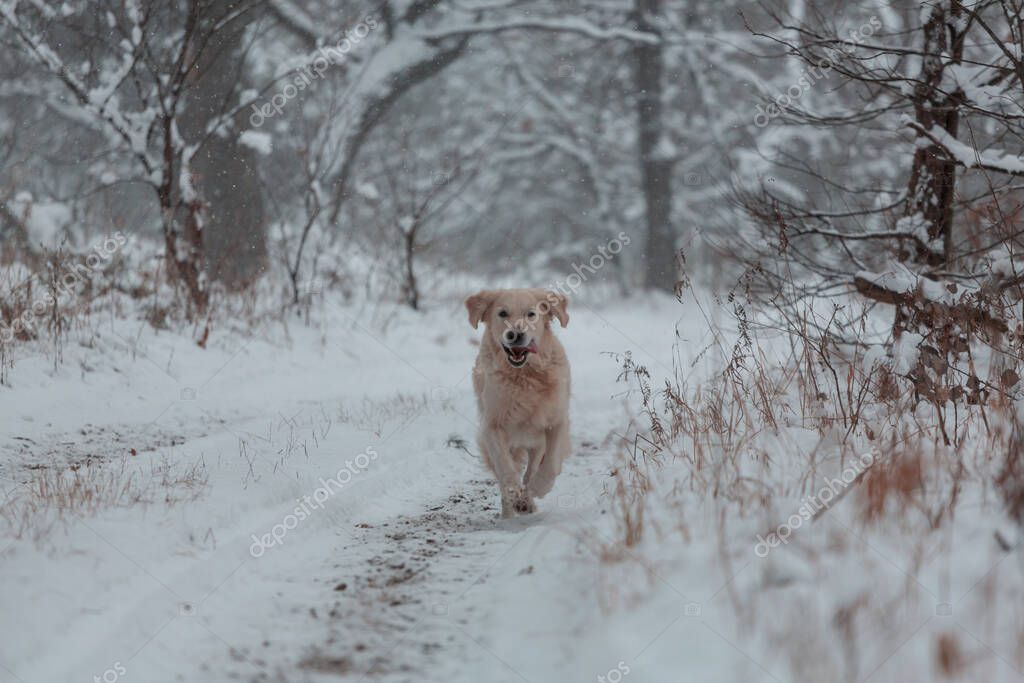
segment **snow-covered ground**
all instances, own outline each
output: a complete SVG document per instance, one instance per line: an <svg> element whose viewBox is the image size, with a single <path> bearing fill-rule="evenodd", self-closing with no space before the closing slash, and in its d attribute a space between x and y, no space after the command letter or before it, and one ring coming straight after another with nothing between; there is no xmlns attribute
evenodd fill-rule
<svg viewBox="0 0 1024 683"><path fill-rule="evenodd" d="M4 596L0 680L35 682L123 678L127 680L334 680L338 675L453 680L551 680L559 670L587 680L605 673L664 625L619 634L600 615L593 553L583 539L603 532L601 494L612 459L614 434L628 424L614 353L629 349L653 363L670 363L679 304L627 302L602 313L576 306L563 336L574 365L573 425L574 457L537 515L508 522L496 519L496 491L476 458L446 442L460 436L475 453L475 407L469 377L477 340L458 301L420 314L401 312L385 329L369 315L328 306L323 327L290 326L288 338L275 326L203 351L187 338L137 325L100 326L96 348L69 348L58 371L46 357L19 359L1 396L4 488L9 499L25 498L24 482L32 466L79 463L79 471L127 468L147 501L66 514L54 524L55 510L41 510L20 539L3 538ZM280 540L262 547L253 540L269 534Z"/></svg>
<svg viewBox="0 0 1024 683"><path fill-rule="evenodd" d="M68 347L57 370L48 357L19 358L0 397L0 471L8 508L22 512L20 535L7 528L0 540L4 608L0 623L0 681L440 681L698 681L919 680L934 673L934 643L949 630L969 639L965 654L989 681L1020 680L1014 642L1021 631L1014 611L992 612L992 601L1020 605L1020 550L1000 549L992 533L1016 534L991 514L993 502L968 491L956 524L915 544L891 529L871 535L859 529L852 495L762 558L755 537L786 520L813 486L786 447L821 448L821 474L831 473L827 447L792 425L775 435L749 434L749 449L772 448L773 466L754 456L744 467L759 467L757 486L730 492L654 488L643 543L622 547L610 475L634 435L635 399L618 379L626 350L657 379L674 374L699 380L722 360L703 314L694 304L655 299L575 304L562 337L573 365L573 456L536 515L500 521L495 487L474 455L476 417L469 377L479 334L469 327L460 302L454 297L421 313L398 310L388 315L325 304L316 326L268 324L250 333L215 336L205 351L187 337L121 321L97 326L90 347ZM71 464L85 489L95 485L100 503L59 510L25 490L40 471L59 472ZM776 492L770 504L758 506L759 486ZM849 624L833 618L845 606ZM856 612L867 600L870 619Z"/></svg>

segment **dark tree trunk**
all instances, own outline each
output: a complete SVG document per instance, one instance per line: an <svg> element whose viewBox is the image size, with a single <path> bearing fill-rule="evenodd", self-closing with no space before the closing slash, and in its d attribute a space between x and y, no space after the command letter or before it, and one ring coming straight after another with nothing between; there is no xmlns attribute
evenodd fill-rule
<svg viewBox="0 0 1024 683"><path fill-rule="evenodd" d="M167 262L172 269L174 279L185 287L190 305L189 319L196 319L206 312L209 302L209 294L205 284L205 277L202 270L203 233L202 228L202 203L197 200L186 205L183 221L185 230L179 229L179 221L173 208L166 207L162 209L163 217L163 232ZM161 204L165 203L161 196Z"/></svg>
<svg viewBox="0 0 1024 683"><path fill-rule="evenodd" d="M924 51L928 56L924 58L918 83L915 88L913 102L916 122L928 131L937 126L956 139L958 133L960 110L963 98L961 92L947 93L942 90L945 59L938 55L949 55L954 63L960 63L963 51L964 33L958 30L961 16L957 3L953 3L953 9L948 11L938 3L930 8L931 15L924 27ZM906 216L918 215L923 219L930 240L942 239L942 252L921 250L917 257L932 265L948 264L952 257L953 206L956 180L956 163L935 144L929 142L917 147L914 154L908 186ZM918 136L918 142L928 140L923 136Z"/></svg>
<svg viewBox="0 0 1024 683"><path fill-rule="evenodd" d="M415 227L403 235L405 268L405 282L404 286L406 302L413 310L419 310L419 300L418 283L415 274L414 265L414 261L416 249L416 230Z"/></svg>
<svg viewBox="0 0 1024 683"><path fill-rule="evenodd" d="M258 277L265 267L267 254L265 209L257 171L258 155L256 151L239 143L237 135L226 137L211 135L190 163L195 188L205 204L203 219L203 240L205 271L209 279L233 288L242 287ZM247 26L259 18L259 13L249 10L211 35L198 64L198 76L188 84L188 107L181 118L182 133L186 140L193 142L204 138L208 124L238 102L244 56L244 37ZM242 4L236 0L214 0L208 15L223 18ZM237 131L248 128L247 112L240 112L235 122Z"/></svg>
<svg viewBox="0 0 1024 683"><path fill-rule="evenodd" d="M181 159L175 148L174 120L172 115L164 118L162 123L163 151L162 183L156 191L161 209L162 225L167 263L172 270L174 279L185 286L191 306L189 317L193 319L205 313L209 301L203 266L203 202L197 196L183 202L179 200Z"/></svg>
<svg viewBox="0 0 1024 683"><path fill-rule="evenodd" d="M664 129L662 95L663 49L660 44L641 43L635 49L635 79L637 90L638 151L646 216L646 236L644 248L644 284L646 288L673 292L678 275L678 263L676 251L676 236L671 223L671 188L674 160L663 154L660 144L666 134ZM636 0L637 28L644 33L660 34L654 21L661 9L661 0Z"/></svg>

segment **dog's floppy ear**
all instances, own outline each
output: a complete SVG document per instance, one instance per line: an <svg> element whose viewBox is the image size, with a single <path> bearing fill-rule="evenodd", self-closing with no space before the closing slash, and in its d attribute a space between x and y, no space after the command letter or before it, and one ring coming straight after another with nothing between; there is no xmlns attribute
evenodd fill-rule
<svg viewBox="0 0 1024 683"><path fill-rule="evenodd" d="M564 295L550 290L544 293L544 302L548 311L552 316L557 318L564 329L567 325L569 320L567 309L570 300Z"/></svg>
<svg viewBox="0 0 1024 683"><path fill-rule="evenodd" d="M493 302L497 292L489 290L483 290L465 299L465 303L469 317L469 322L475 330L477 329L480 322L485 316L488 309Z"/></svg>

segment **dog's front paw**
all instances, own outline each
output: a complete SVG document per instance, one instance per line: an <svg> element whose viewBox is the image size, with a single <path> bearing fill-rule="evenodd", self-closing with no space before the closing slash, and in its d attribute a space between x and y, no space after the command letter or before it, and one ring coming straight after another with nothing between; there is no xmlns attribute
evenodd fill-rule
<svg viewBox="0 0 1024 683"><path fill-rule="evenodd" d="M516 514L529 514L535 512L536 509L532 499L524 488L520 487L510 487L502 497L502 511L501 516L504 518L512 517Z"/></svg>
<svg viewBox="0 0 1024 683"><path fill-rule="evenodd" d="M515 511L520 514L533 514L536 510L533 500L529 493L524 489L520 489L516 491L513 503Z"/></svg>
<svg viewBox="0 0 1024 683"><path fill-rule="evenodd" d="M516 501L514 507L516 512L522 514L533 514L536 510L534 503L529 497L525 496Z"/></svg>

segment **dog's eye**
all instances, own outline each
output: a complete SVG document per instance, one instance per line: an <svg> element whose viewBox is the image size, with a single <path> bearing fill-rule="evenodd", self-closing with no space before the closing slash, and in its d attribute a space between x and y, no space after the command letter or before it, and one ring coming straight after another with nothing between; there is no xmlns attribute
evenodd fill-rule
<svg viewBox="0 0 1024 683"><path fill-rule="evenodd" d="M534 319L536 316L536 312L532 310L528 312L527 317L530 319Z"/></svg>
<svg viewBox="0 0 1024 683"><path fill-rule="evenodd" d="M508 313L506 311L502 310L497 313L499 318L506 318L508 317Z"/></svg>

